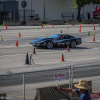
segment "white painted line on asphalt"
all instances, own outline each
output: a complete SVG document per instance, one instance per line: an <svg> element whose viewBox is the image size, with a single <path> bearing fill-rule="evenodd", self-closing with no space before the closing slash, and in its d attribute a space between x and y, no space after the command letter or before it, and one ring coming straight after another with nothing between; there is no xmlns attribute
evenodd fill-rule
<svg viewBox="0 0 100 100"><path fill-rule="evenodd" d="M30 46L32 46L27 44L25 45L20 45L16 46L16 45L5 46L1 46L0 48L8 48L17 47L21 47Z"/></svg>
<svg viewBox="0 0 100 100"><path fill-rule="evenodd" d="M67 62L71 62L69 61L73 62L72 61L75 62L83 61L92 60L100 59L100 58L82 58L84 59L80 58L82 59L78 58L80 59L72 59L74 60L70 59L68 59L67 58ZM39 62L37 63L35 62L33 63L38 64L44 64L42 65L50 64L54 64L62 62L61 63L63 62L61 61L57 61L53 62L46 62L48 63L44 62L45 63L41 62L43 63ZM66 62L66 59L65 61L62 63Z"/></svg>
<svg viewBox="0 0 100 100"><path fill-rule="evenodd" d="M100 42L100 40L96 40L94 41L84 41L84 43L91 42L95 42L93 43L97 42Z"/></svg>
<svg viewBox="0 0 100 100"><path fill-rule="evenodd" d="M46 52L36 53L37 55L42 54L51 54L59 52L69 52L66 50L61 50L63 51L58 51ZM27 54L14 54L10 55L4 55L0 56L0 57L11 56L12 56L25 55ZM97 48L98 47L94 48L91 49L99 49L99 47ZM15 46L11 45L13 46L11 46L10 47L17 47ZM23 47L28 45L22 45ZM73 51L78 51L76 50L70 50ZM9 46L4 46L7 47L9 47ZM85 49L88 50L90 49ZM31 54L32 54L32 53L28 53ZM28 46L30 46L29 44ZM0 48L2 48L1 46ZM33 54L33 55L34 55L35 54ZM4 47L3 47L3 48L4 48Z"/></svg>
<svg viewBox="0 0 100 100"><path fill-rule="evenodd" d="M37 55L40 54L47 54L60 52L66 52L68 50L61 50L63 51L59 51L47 52L36 53ZM11 55L4 55L0 56L1 57L10 56L14 56L23 55L27 55L25 54L13 54ZM32 53L28 53L31 54L32 54ZM75 51L74 49L73 51ZM35 54L33 54L33 55L34 55Z"/></svg>
<svg viewBox="0 0 100 100"><path fill-rule="evenodd" d="M12 55L4 55L0 56L1 57L12 56L16 56L23 55L27 55L25 54L14 54Z"/></svg>
<svg viewBox="0 0 100 100"><path fill-rule="evenodd" d="M67 50L64 50L60 51L56 51L50 52L46 52L36 53L39 54L47 54L59 52L67 52ZM71 51L75 51L77 50L73 50Z"/></svg>

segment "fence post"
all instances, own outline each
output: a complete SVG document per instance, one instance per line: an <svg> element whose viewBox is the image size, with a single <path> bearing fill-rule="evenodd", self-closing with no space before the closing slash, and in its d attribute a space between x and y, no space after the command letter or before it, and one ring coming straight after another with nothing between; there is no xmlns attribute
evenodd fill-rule
<svg viewBox="0 0 100 100"><path fill-rule="evenodd" d="M23 74L23 100L25 100L25 74Z"/></svg>
<svg viewBox="0 0 100 100"><path fill-rule="evenodd" d="M71 67L70 65L69 74L69 88L71 88Z"/></svg>
<svg viewBox="0 0 100 100"><path fill-rule="evenodd" d="M73 88L73 66L71 69L71 88ZM72 92L70 98L72 100Z"/></svg>
<svg viewBox="0 0 100 100"><path fill-rule="evenodd" d="M73 88L73 68L72 66L71 73L71 88Z"/></svg>
<svg viewBox="0 0 100 100"><path fill-rule="evenodd" d="M69 90L71 87L71 67L70 65L69 72ZM70 98L71 100L71 93L69 93Z"/></svg>
<svg viewBox="0 0 100 100"><path fill-rule="evenodd" d="M15 20L15 9L14 11L14 22Z"/></svg>
<svg viewBox="0 0 100 100"><path fill-rule="evenodd" d="M10 12L10 20L11 22L11 17L12 13L11 15L11 9Z"/></svg>

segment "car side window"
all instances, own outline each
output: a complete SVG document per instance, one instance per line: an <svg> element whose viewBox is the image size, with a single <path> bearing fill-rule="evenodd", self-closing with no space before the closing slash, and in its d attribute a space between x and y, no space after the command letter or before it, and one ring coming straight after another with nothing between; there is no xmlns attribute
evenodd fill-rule
<svg viewBox="0 0 100 100"><path fill-rule="evenodd" d="M69 38L67 34L65 37L65 39L68 39Z"/></svg>

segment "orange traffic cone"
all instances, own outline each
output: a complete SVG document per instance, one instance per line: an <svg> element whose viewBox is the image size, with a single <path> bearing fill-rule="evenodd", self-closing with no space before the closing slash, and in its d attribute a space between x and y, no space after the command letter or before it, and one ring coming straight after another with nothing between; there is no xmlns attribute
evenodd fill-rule
<svg viewBox="0 0 100 100"><path fill-rule="evenodd" d="M7 30L7 26L6 24L6 28Z"/></svg>
<svg viewBox="0 0 100 100"><path fill-rule="evenodd" d="M68 44L67 49L67 51L70 51L69 46Z"/></svg>
<svg viewBox="0 0 100 100"><path fill-rule="evenodd" d="M43 29L43 25L42 23L42 27Z"/></svg>
<svg viewBox="0 0 100 100"><path fill-rule="evenodd" d="M100 28L100 24L99 22L99 26Z"/></svg>
<svg viewBox="0 0 100 100"><path fill-rule="evenodd" d="M95 29L95 25L93 29L94 31Z"/></svg>
<svg viewBox="0 0 100 100"><path fill-rule="evenodd" d="M64 61L64 55L62 54L61 62L62 61Z"/></svg>
<svg viewBox="0 0 100 100"><path fill-rule="evenodd" d="M19 37L21 37L21 33L19 31Z"/></svg>
<svg viewBox="0 0 100 100"><path fill-rule="evenodd" d="M54 24L52 24L52 27L54 27Z"/></svg>
<svg viewBox="0 0 100 100"><path fill-rule="evenodd" d="M94 25L94 22L92 22L92 25Z"/></svg>
<svg viewBox="0 0 100 100"><path fill-rule="evenodd" d="M18 41L16 41L16 46L18 46Z"/></svg>
<svg viewBox="0 0 100 100"><path fill-rule="evenodd" d="M81 24L80 23L80 28L82 28Z"/></svg>
<svg viewBox="0 0 100 100"><path fill-rule="evenodd" d="M73 22L72 25L73 26L74 26Z"/></svg>
<svg viewBox="0 0 100 100"><path fill-rule="evenodd" d="M93 36L93 41L95 41L95 36Z"/></svg>
<svg viewBox="0 0 100 100"><path fill-rule="evenodd" d="M35 49L34 47L33 54L36 54Z"/></svg>
<svg viewBox="0 0 100 100"><path fill-rule="evenodd" d="M81 28L79 28L79 32L81 32Z"/></svg>

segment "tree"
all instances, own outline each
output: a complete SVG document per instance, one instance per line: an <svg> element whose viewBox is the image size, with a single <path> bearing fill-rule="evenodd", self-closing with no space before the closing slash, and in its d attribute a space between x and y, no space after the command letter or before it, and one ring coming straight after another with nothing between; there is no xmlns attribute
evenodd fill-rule
<svg viewBox="0 0 100 100"><path fill-rule="evenodd" d="M93 4L100 4L100 0L93 0Z"/></svg>
<svg viewBox="0 0 100 100"><path fill-rule="evenodd" d="M92 0L73 0L74 7L71 8L75 8L73 9L78 10L78 17L77 18L79 22L80 20L80 15L81 7L84 7L87 3L88 5L94 1Z"/></svg>

